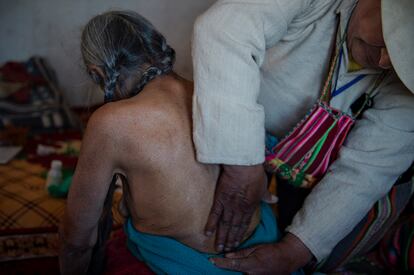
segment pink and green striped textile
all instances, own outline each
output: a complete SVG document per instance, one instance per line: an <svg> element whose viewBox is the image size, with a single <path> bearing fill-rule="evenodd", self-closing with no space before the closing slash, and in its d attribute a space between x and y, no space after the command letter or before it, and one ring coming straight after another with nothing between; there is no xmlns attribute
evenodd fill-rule
<svg viewBox="0 0 414 275"><path fill-rule="evenodd" d="M266 167L268 171L277 173L279 176L295 186L305 188L311 188L323 177L331 163L335 160L342 145L355 120L350 116L339 111L331 108L322 102L319 102L305 119L284 139L273 148L267 149L266 162Z"/></svg>

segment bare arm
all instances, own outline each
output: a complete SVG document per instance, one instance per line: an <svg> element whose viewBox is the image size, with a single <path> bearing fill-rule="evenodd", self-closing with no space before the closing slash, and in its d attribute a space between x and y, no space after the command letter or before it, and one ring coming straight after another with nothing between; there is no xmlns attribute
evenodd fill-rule
<svg viewBox="0 0 414 275"><path fill-rule="evenodd" d="M99 110L94 114L89 122L82 144L81 152L74 176L72 185L69 193L65 215L60 230L60 235L62 242L60 257L60 266L62 274L86 274L91 257L93 247L96 242L98 221L102 212L104 203L117 163L117 144L119 135L114 128L114 124L107 112L105 114L105 110Z"/></svg>

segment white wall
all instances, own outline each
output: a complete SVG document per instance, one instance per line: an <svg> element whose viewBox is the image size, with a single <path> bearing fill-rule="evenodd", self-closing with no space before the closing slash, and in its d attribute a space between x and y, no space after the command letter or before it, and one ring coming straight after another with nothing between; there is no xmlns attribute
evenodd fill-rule
<svg viewBox="0 0 414 275"><path fill-rule="evenodd" d="M60 85L69 103L74 106L84 105L102 100L102 95L87 78L82 65L80 54L80 37L82 28L91 17L108 10L119 9L129 9L139 13L151 21L165 36L168 42L176 51L177 55L175 68L178 73L187 78L191 79L192 71L190 51L190 41L192 28L195 18L212 4L215 0L120 0L116 1L104 0L0 0L0 63L11 60L25 60L33 55L43 56L56 71Z"/></svg>

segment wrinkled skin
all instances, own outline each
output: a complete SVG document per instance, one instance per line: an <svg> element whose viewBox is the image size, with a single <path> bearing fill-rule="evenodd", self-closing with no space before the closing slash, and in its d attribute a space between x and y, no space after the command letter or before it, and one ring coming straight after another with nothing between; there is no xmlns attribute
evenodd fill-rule
<svg viewBox="0 0 414 275"><path fill-rule="evenodd" d="M206 233L208 236L212 235L216 227L218 227L216 238L216 250L220 252L224 250L228 251L238 246L246 232L251 219L261 200L266 195L266 176L262 165L248 166L237 166L223 165L221 174L217 184L215 198L206 227Z"/></svg>
<svg viewBox="0 0 414 275"><path fill-rule="evenodd" d="M266 244L260 245L235 252L226 254L226 258L211 258L210 261L222 268L234 270L249 274L289 274L297 270L297 266L302 266L311 260L312 255L308 252L306 247L292 234L288 234L281 242L273 244Z"/></svg>

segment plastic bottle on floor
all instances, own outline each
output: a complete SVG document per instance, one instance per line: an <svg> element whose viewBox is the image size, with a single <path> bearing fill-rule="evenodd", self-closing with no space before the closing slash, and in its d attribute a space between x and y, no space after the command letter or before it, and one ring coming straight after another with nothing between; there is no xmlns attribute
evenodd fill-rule
<svg viewBox="0 0 414 275"><path fill-rule="evenodd" d="M62 162L59 160L54 160L51 162L51 166L47 174L46 185L46 189L47 191L49 187L54 185L57 186L61 184L62 182Z"/></svg>

